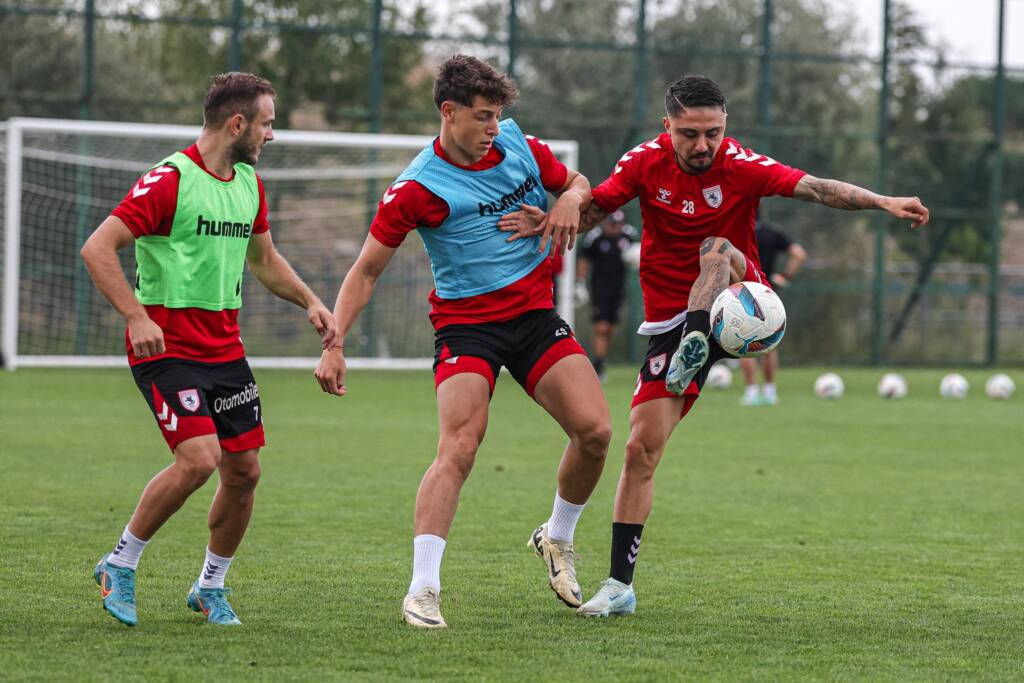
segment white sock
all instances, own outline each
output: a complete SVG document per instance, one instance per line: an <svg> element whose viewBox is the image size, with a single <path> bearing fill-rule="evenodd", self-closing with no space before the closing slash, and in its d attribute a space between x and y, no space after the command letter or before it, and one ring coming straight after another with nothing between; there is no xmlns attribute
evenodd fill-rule
<svg viewBox="0 0 1024 683"><path fill-rule="evenodd" d="M427 534L422 534L414 537L413 574L408 593L413 594L427 587L433 588L436 592L440 592L440 567L446 543L445 539L435 535Z"/></svg>
<svg viewBox="0 0 1024 683"><path fill-rule="evenodd" d="M207 547L204 565L199 577L198 583L200 588L223 588L226 574L233 559L219 556L213 553Z"/></svg>
<svg viewBox="0 0 1024 683"><path fill-rule="evenodd" d="M577 505L564 500L556 491L554 499L552 514L548 521L547 534L551 540L572 542L576 525L586 503Z"/></svg>
<svg viewBox="0 0 1024 683"><path fill-rule="evenodd" d="M758 397L759 393L759 387L755 384L747 385L745 391L745 398L749 399L753 399Z"/></svg>
<svg viewBox="0 0 1024 683"><path fill-rule="evenodd" d="M764 386L764 393L765 397L770 398L777 398L777 391L775 383L766 383Z"/></svg>
<svg viewBox="0 0 1024 683"><path fill-rule="evenodd" d="M142 540L133 535L127 527L127 525L114 549L108 556L107 561L116 566L132 569L137 569L140 559L142 553L149 541Z"/></svg>

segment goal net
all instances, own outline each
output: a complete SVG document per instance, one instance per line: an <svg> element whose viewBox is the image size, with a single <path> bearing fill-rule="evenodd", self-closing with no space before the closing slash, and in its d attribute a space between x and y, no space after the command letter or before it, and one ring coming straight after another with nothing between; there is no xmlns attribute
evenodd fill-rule
<svg viewBox="0 0 1024 683"><path fill-rule="evenodd" d="M4 366L124 366L124 321L94 287L78 253L86 238L109 214L145 170L170 153L189 146L199 134L199 127L13 118L0 127L0 166L2 229L3 306L0 327ZM432 138L425 136L289 131L279 131L262 153L258 168L267 192L271 230L277 247L301 276L331 308L343 277L356 258L384 189ZM427 317L432 280L428 260L419 238L408 238L379 281L373 298L346 339L350 367L410 368L431 366L434 334ZM255 367L312 367L319 356L318 339L300 309L271 295L251 274L245 277L240 324L247 354ZM572 169L577 165L577 144L572 141L547 141L554 153ZM559 312L572 324L571 287L560 286ZM130 282L134 281L133 249L121 250L121 263ZM562 276L564 285L573 282L573 260L568 258Z"/></svg>

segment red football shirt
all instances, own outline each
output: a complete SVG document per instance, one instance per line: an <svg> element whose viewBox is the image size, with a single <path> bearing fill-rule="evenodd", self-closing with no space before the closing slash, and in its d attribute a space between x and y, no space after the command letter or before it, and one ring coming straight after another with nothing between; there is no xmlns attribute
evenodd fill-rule
<svg viewBox="0 0 1024 683"><path fill-rule="evenodd" d="M211 363L235 360L244 357L245 353L239 334L238 309L212 311L196 308L169 308L159 305L145 305L148 315L164 331L165 353L139 360L135 358L126 329L126 348L130 365L162 358L180 358ZM122 220L136 238L146 235L167 236L172 228L178 199L179 173L172 167L161 167L142 176L111 214ZM263 233L269 230L267 205L262 181L257 174L259 193L259 206L252 233ZM206 172L220 180L231 180L216 176L206 168L197 147L194 143L182 152Z"/></svg>
<svg viewBox="0 0 1024 683"><path fill-rule="evenodd" d="M502 321L511 319L531 310L553 308L551 259L544 259L534 270L519 280L499 290L460 299L441 299L433 289L428 297L431 304L430 320L436 330L447 325ZM415 181L394 184L385 191L369 231L384 246L398 248L411 231L421 227L437 228L448 218L449 208L446 202ZM545 189L553 192L562 189L568 176L568 170L543 141L527 134L527 140L541 173L541 182ZM438 139L434 140L434 152L443 160L465 170L481 171L494 167L502 161L504 154L493 145L480 161L470 166L461 166L448 159Z"/></svg>
<svg viewBox="0 0 1024 683"><path fill-rule="evenodd" d="M725 138L719 147L710 169L701 175L692 175L679 168L668 132L634 148L622 156L611 175L593 190L593 201L603 210L610 213L638 196L642 214L640 279L645 305L646 326L659 330L656 324L677 318L687 307L690 290L699 273L699 246L704 239L713 236L726 238L760 268L755 231L755 217L760 198L773 195L792 196L795 186L806 173L742 147L735 139Z"/></svg>

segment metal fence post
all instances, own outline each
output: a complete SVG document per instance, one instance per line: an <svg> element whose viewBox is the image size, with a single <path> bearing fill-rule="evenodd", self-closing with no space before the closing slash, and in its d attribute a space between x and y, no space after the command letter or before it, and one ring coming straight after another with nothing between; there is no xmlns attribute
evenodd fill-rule
<svg viewBox="0 0 1024 683"><path fill-rule="evenodd" d="M517 0L510 0L508 18L507 74L510 78L515 79L515 66L517 58L518 25L517 10Z"/></svg>
<svg viewBox="0 0 1024 683"><path fill-rule="evenodd" d="M758 101L758 131L759 143L764 153L770 153L771 148L770 137L768 130L771 124L772 68L772 55L773 49L772 40L773 6L772 0L764 0L763 7L761 46Z"/></svg>
<svg viewBox="0 0 1024 683"><path fill-rule="evenodd" d="M883 42L880 68L881 74L877 135L878 154L877 179L877 191L883 194L886 190L889 123L890 86L889 75L891 20L891 0L883 0ZM877 214L875 218L875 239L873 328L872 361L876 365L882 363L885 357L885 340L884 329L886 286L885 266L886 220L884 214Z"/></svg>
<svg viewBox="0 0 1024 683"><path fill-rule="evenodd" d="M999 0L997 48L997 67L994 80L992 163L992 173L989 198L991 215L988 308L988 322L986 356L986 364L993 365L998 361L998 328L1000 281L1001 236L1002 228L1002 194L1004 155L1003 145L1005 132L1006 106L1005 60L1005 46L1004 41L1006 0Z"/></svg>
<svg viewBox="0 0 1024 683"><path fill-rule="evenodd" d="M242 54L242 38L243 28L242 24L243 4L243 0L233 0L232 4L231 25L231 37L229 55L229 71L239 71L241 68Z"/></svg>

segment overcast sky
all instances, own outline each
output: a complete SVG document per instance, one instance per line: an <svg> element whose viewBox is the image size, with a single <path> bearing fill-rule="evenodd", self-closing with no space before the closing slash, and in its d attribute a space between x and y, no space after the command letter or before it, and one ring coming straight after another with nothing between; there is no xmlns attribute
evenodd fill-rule
<svg viewBox="0 0 1024 683"><path fill-rule="evenodd" d="M950 47L949 61L965 61L994 65L996 61L997 42L998 0L903 0L915 9L932 36L939 38ZM1024 0L1006 0L1006 21L1004 38L1006 66L1024 67ZM870 37L870 53L880 53L883 0L829 0L837 5L845 7L857 14Z"/></svg>

